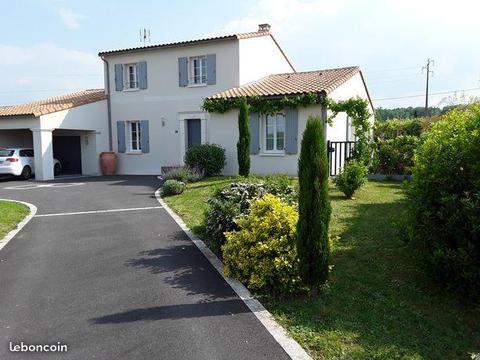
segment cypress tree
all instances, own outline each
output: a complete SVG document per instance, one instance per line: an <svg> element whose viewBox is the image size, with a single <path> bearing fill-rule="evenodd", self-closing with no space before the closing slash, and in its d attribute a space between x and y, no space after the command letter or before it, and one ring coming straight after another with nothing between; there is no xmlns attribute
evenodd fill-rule
<svg viewBox="0 0 480 360"><path fill-rule="evenodd" d="M299 190L299 218L297 226L297 251L300 261L299 266L302 280L311 290L315 296L320 286L325 283L328 277L330 252L328 236L328 232L331 213L331 208L328 190L328 165L326 144L324 140L323 125L319 117L310 116L308 120L301 144L301 151L298 166Z"/></svg>
<svg viewBox="0 0 480 360"><path fill-rule="evenodd" d="M245 99L242 99L240 103L239 110L238 122L239 134L239 139L237 143L237 156L239 168L239 175L244 176L248 176L250 169L250 140L249 117L249 112L248 105Z"/></svg>

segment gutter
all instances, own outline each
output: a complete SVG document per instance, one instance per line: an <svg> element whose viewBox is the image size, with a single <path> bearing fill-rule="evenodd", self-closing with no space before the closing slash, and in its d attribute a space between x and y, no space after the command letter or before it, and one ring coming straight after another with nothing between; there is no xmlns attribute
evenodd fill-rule
<svg viewBox="0 0 480 360"><path fill-rule="evenodd" d="M112 132L111 109L111 105L110 92L111 92L110 85L109 69L109 65L108 61L103 57L105 56L100 56L103 62L105 63L106 67L106 86L107 92L106 96L107 102L107 106L108 128L109 147L109 151L113 151Z"/></svg>

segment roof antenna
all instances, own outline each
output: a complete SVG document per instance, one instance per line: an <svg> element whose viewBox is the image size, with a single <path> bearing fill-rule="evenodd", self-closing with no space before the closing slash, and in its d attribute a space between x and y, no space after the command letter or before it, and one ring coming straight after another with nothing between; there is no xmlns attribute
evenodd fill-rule
<svg viewBox="0 0 480 360"><path fill-rule="evenodd" d="M142 46L146 46L147 43L150 43L151 39L150 38L150 29L149 29L143 28L145 29L140 29L139 33L140 37L140 43L144 45Z"/></svg>

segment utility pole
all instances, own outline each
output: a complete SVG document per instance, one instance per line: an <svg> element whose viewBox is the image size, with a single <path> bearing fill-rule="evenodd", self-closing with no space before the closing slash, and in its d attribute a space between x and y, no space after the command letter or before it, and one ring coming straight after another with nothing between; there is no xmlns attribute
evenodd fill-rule
<svg viewBox="0 0 480 360"><path fill-rule="evenodd" d="M422 67L422 73L424 69L425 71L426 69L426 88L425 105L425 109L427 116L429 112L428 107L429 86L429 77L431 73L433 76L433 72L434 71L430 70L430 66L434 66L434 60L428 58L426 66Z"/></svg>

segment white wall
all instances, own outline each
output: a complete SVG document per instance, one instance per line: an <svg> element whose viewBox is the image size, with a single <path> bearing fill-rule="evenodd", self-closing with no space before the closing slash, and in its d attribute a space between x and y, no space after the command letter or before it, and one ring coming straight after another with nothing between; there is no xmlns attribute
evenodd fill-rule
<svg viewBox="0 0 480 360"><path fill-rule="evenodd" d="M40 125L42 129L57 129L54 134L55 136L68 135L76 135L80 136L81 143L82 175L96 175L100 174L99 159L99 154L104 151L108 151L108 127L107 104L106 100L104 100L49 114L40 116Z"/></svg>
<svg viewBox="0 0 480 360"><path fill-rule="evenodd" d="M265 154L251 155L251 174L280 174L297 175L297 166L302 136L306 126L307 120L310 115L317 116L321 116L321 107L318 105L305 108L298 108L298 154L275 156ZM210 114L208 134L208 142L217 143L226 149L227 164L223 172L226 175L234 175L238 173L238 168L236 144L238 140L238 111L234 110L223 114Z"/></svg>
<svg viewBox="0 0 480 360"><path fill-rule="evenodd" d="M264 36L260 37L239 40L240 70L240 85L256 80L271 74L293 72L294 70L273 40L271 36Z"/></svg>
<svg viewBox="0 0 480 360"><path fill-rule="evenodd" d="M35 117L0 117L0 131L3 130L22 129L39 128L40 124L39 118Z"/></svg>

